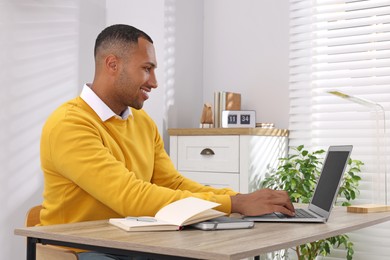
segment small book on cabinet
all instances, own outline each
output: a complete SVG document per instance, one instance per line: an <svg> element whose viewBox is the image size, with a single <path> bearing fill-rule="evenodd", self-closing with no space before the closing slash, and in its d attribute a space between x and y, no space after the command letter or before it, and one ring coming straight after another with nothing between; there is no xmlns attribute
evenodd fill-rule
<svg viewBox="0 0 390 260"><path fill-rule="evenodd" d="M157 231L180 230L184 226L215 218L225 215L225 213L213 209L221 204L193 197L182 199L169 204L158 211L154 217L147 216L139 217L113 218L109 219L109 223L126 231Z"/></svg>
<svg viewBox="0 0 390 260"><path fill-rule="evenodd" d="M214 93L214 127L221 127L222 122L222 111L229 110L229 111L233 110L238 111L236 110L241 110L241 94L239 93L230 92L226 91L219 91Z"/></svg>

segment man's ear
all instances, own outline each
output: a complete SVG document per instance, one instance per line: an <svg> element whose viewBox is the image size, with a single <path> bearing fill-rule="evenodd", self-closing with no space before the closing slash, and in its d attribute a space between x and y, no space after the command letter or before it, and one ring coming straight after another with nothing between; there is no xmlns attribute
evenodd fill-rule
<svg viewBox="0 0 390 260"><path fill-rule="evenodd" d="M111 74L116 74L118 70L119 62L118 58L114 55L111 54L107 56L105 60L105 66L107 71Z"/></svg>

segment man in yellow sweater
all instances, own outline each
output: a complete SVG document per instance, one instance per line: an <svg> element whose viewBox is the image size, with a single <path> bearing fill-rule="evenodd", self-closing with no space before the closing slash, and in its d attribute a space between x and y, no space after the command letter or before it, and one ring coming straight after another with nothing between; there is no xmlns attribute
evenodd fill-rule
<svg viewBox="0 0 390 260"><path fill-rule="evenodd" d="M114 217L154 215L160 208L174 201L191 196L220 203L222 205L217 209L227 213L236 212L247 215L259 215L277 211L290 215L294 215L294 209L286 192L265 189L248 194L238 194L230 189L218 189L204 186L182 176L174 167L164 148L163 142L155 124L142 108L151 91L157 87L155 72L157 65L153 41L147 34L131 26L125 25L113 25L103 30L96 39L94 54L95 58L95 76L93 82L84 86L80 96L63 104L50 115L43 129L41 141L41 163L44 174L43 210L41 212L41 224L46 225L112 218ZM99 258L95 255L93 259L117 259L112 256L103 256Z"/></svg>

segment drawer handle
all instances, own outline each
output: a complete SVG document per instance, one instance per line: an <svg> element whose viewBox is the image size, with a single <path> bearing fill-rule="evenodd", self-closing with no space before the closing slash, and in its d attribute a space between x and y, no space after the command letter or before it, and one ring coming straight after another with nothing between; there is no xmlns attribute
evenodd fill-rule
<svg viewBox="0 0 390 260"><path fill-rule="evenodd" d="M202 150L200 154L203 155L214 155L215 154L213 150L209 148L206 148Z"/></svg>

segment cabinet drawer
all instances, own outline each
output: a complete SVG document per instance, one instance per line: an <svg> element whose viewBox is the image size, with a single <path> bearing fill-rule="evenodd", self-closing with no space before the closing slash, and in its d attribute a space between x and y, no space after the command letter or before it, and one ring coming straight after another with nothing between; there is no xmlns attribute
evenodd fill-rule
<svg viewBox="0 0 390 260"><path fill-rule="evenodd" d="M206 173L194 172L187 172L183 171L185 172L181 172L182 175L190 179L200 183L207 186L211 186L217 188L230 188L234 190L235 191L239 191L239 174L223 173L214 173L210 172Z"/></svg>
<svg viewBox="0 0 390 260"><path fill-rule="evenodd" d="M178 139L178 171L197 171L220 172L239 173L239 136L180 136Z"/></svg>

